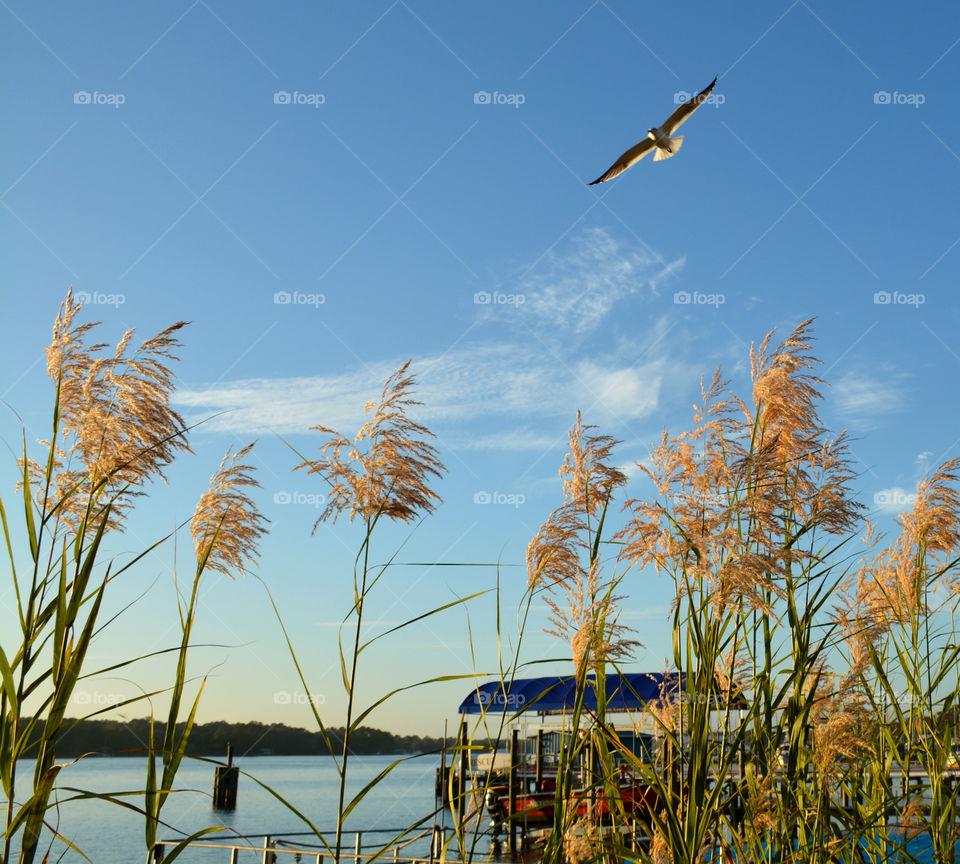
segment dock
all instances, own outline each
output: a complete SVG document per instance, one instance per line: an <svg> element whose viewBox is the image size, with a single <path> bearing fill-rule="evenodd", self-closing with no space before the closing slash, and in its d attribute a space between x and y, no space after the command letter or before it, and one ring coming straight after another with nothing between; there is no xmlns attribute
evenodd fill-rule
<svg viewBox="0 0 960 864"><path fill-rule="evenodd" d="M242 835L220 841L206 839L191 841L186 849L214 849L222 851L224 864L254 864L281 864L285 861L315 864L329 864L335 859L326 845L317 841L317 835L313 832L296 831L287 833ZM405 829L379 829L362 832L348 832L343 835L345 841L339 860L345 864L363 864L373 858L392 864L436 864L440 859L446 833L435 827L422 830L404 838L384 850L384 843L370 840L377 835L400 836ZM163 861L166 853L173 850L182 839L167 838L157 842L151 854L147 856L147 864L158 864ZM427 854L416 854L412 847L430 847ZM334 832L322 832L327 837L333 838Z"/></svg>

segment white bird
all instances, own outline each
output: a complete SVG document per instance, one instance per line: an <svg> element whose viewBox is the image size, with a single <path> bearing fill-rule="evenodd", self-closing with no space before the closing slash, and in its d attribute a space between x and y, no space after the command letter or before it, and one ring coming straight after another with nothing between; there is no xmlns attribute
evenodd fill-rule
<svg viewBox="0 0 960 864"><path fill-rule="evenodd" d="M651 149L655 149L654 162L669 158L679 150L683 141L683 136L673 137L673 133L686 121L709 96L717 81L716 77L708 86L693 98L681 103L660 127L650 129L646 137L633 147L622 154L612 166L601 176L588 185L595 185L614 178L625 171L645 156Z"/></svg>

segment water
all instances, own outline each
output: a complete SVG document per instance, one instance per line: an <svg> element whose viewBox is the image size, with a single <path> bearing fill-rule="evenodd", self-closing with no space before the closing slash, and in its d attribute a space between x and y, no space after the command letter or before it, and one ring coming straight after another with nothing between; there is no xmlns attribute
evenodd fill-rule
<svg viewBox="0 0 960 864"><path fill-rule="evenodd" d="M214 766L185 759L175 785L183 791L167 798L162 818L176 829L160 827L160 839L176 839L206 826L221 826L225 829L207 838L210 842L234 842L238 835L246 836L252 848L261 845L264 835L275 837L307 831L309 827L272 794L243 773L239 779L237 809L231 813L212 811L211 800ZM440 759L436 754L403 761L380 783L373 788L347 819L345 847L352 852L355 832L403 828L431 814L434 808L434 777ZM144 817L114 804L94 800L65 802L60 806L58 829L95 864L145 864ZM258 756L235 759L235 765L279 793L322 831L333 831L337 811L338 783L333 761L328 757ZM146 778L146 759L110 757L86 759L63 770L60 775L61 800L69 796L66 786L113 794L141 791ZM347 800L395 760L393 756L351 756ZM211 849L196 849L183 853L178 860L188 864L227 864L229 853ZM50 861L79 864L84 857L55 841ZM929 838L918 837L908 847L918 861L930 861ZM391 835L365 833L363 850L372 852ZM253 851L239 855L241 864L260 864L260 856ZM426 855L430 844L426 838L410 848L410 854ZM30 777L32 764L19 763L21 783ZM142 796L127 796L125 800L141 806ZM292 837L305 845L316 838ZM293 856L281 856L280 861L294 861ZM58 817L55 811L49 811L51 821Z"/></svg>
<svg viewBox="0 0 960 864"><path fill-rule="evenodd" d="M161 817L185 835L207 826L220 825L225 829L207 837L212 842L231 842L237 834L251 836L253 846L262 841L263 836L308 831L310 827L250 777L240 773L236 811L232 813L212 811L211 805L214 765L185 759L177 778L175 788L187 790L168 797ZM67 802L59 808L59 830L95 864L143 864L146 860L143 817L108 801L89 800ZM335 826L338 798L338 780L333 761L327 756L255 756L236 759L234 764L270 787L311 820L319 830L332 830ZM430 814L434 808L434 776L440 758L434 754L401 763L365 797L345 822L348 831L403 828ZM75 787L103 793L142 791L146 776L146 759L127 757L88 758L61 771L58 787ZM349 762L347 800L398 757L392 756L353 756ZM228 853L211 850L190 850L177 859L187 864L229 861ZM61 843L54 842L52 862L63 852L63 864L78 864L84 859ZM364 836L364 848L373 850L390 835L376 834ZM184 835L161 826L157 838L168 839ZM31 776L32 763L20 763L21 780ZM260 861L255 854L240 855L241 862ZM349 834L344 844L353 851L354 836ZM142 807L142 796L124 799ZM416 848L419 854L429 849L426 840Z"/></svg>

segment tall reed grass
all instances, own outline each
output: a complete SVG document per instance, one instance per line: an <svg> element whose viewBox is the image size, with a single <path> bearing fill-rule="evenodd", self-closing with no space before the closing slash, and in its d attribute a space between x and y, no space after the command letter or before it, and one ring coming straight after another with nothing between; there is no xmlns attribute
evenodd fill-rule
<svg viewBox="0 0 960 864"><path fill-rule="evenodd" d="M640 467L654 486L655 498L626 501L627 524L614 538L619 575L599 580L599 526L572 517L566 504L546 522L531 545L531 580L567 597L567 609L554 608L554 632L569 634L579 688L597 686L579 674L587 665L600 672L616 651L614 587L628 595L658 572L673 582L672 667L681 674L685 689L647 707L662 742L657 760L639 759L618 741L601 712L588 720L601 765L592 782L598 794L615 794L616 754L660 802L641 820L651 842L633 853L613 833L604 839L590 826L573 824L558 805L545 860L635 860L691 864L732 854L738 861L813 862L909 860L909 837L925 834L938 864L954 861L959 826L955 779L945 772L951 752L960 667L956 622L960 508L954 459L920 483L913 511L899 515L901 534L891 547L858 560L853 548L864 522L846 437L829 435L818 415L821 381L815 374L811 321L805 321L775 348L770 334L749 354L753 393L746 399L729 392L720 371L705 385L689 431L663 437ZM891 766L923 775L927 799L891 779ZM605 515L615 483L593 480ZM581 744L571 737L564 759L577 758ZM574 729L585 722L574 709Z"/></svg>
<svg viewBox="0 0 960 864"><path fill-rule="evenodd" d="M441 499L430 487L430 481L441 477L445 469L431 440L434 434L412 417L418 401L412 397L416 381L408 362L386 380L379 401L368 402L364 409L369 416L352 440L321 424L312 429L325 437L319 458L312 459L295 450L301 461L293 468L319 478L328 487L327 504L313 528L343 515L363 521L364 530L353 568L353 601L338 631L338 657L346 704L341 748L336 752L317 706L311 703L313 716L335 763L339 783L335 838L333 844L307 820L327 852L339 863L343 852L344 824L351 813L377 784L383 781L403 759L392 762L348 801L346 792L352 737L366 718L400 692L439 682L471 677L466 675L443 675L397 687L364 707L356 704L362 656L381 640L413 624L469 602L483 591L434 607L372 637L365 628L365 611L375 588L389 574L396 552L386 556L386 563L378 564L372 556L375 531L383 519L404 523L417 523L433 511ZM431 813L386 841L368 860L375 858L435 816ZM293 642L284 626L289 651L302 685L311 693ZM284 627L280 610L274 605L280 627Z"/></svg>
<svg viewBox="0 0 960 864"><path fill-rule="evenodd" d="M104 668L90 669L88 653L93 638L114 620L103 620L104 601L114 583L173 535L161 538L123 565L104 557L104 540L122 530L132 507L177 455L188 450L184 421L169 405L175 381L172 369L181 321L131 350L134 331L127 331L110 355L104 343L86 344L96 324L77 322L82 307L69 292L56 320L47 353L47 370L55 388L50 437L39 460L32 459L24 434L20 459L19 526L0 497L0 510L19 627L18 639L0 645L0 780L5 795L3 861L48 860L56 840L74 849L68 834L59 829L59 808L72 799L96 797L133 809L144 817L146 849L152 851L164 802L172 792L202 691L200 686L179 737L175 729L187 688L186 664L197 607L197 589L205 571L237 572L254 555L264 520L243 489L257 485L243 459L250 447L225 458L208 493L200 500L192 525L198 558L187 602L179 594L181 635L170 691L147 693L90 714L169 696L168 722L161 746L150 739L144 793L124 799L59 784L60 774L70 763L57 761L57 741L75 720L65 716L78 682L130 667L167 649L128 658ZM17 780L20 760L33 759L32 778ZM154 754L162 759L162 778L156 776Z"/></svg>
<svg viewBox="0 0 960 864"><path fill-rule="evenodd" d="M920 482L912 510L898 515L899 535L887 546L865 519L846 437L824 429L810 320L775 346L772 333L750 352L751 393L733 394L719 370L702 388L689 430L663 436L642 467L655 495L627 498L619 531L607 528L628 478L615 467L617 442L576 417L562 467L563 501L546 519L527 548L527 585L512 646L506 651L498 583L496 635L503 694L525 664L521 647L534 599L543 597L550 613L546 629L562 640L577 687L559 758L553 817L540 856L546 864L631 861L685 864L724 860L760 862L872 862L912 859L913 837L923 837L936 864L954 862L960 827L953 748L960 709L960 640L956 629L960 589L960 460L947 461ZM71 723L65 712L78 681L106 670L89 670L88 653L111 584L170 537L163 537L125 565L103 559L104 538L121 530L137 498L187 446L184 422L169 405L180 322L131 351L132 331L111 352L85 342L94 325L77 323L80 306L67 294L47 356L55 403L50 438L37 462L23 440L17 526L0 505L20 628L18 643L0 646L0 778L6 798L3 860L46 858L56 838L70 840L47 815L67 799L95 794L60 785L55 743ZM338 658L345 701L343 742L336 749L315 703L310 709L335 761L339 782L336 831L332 842L275 790L267 790L314 831L336 863L342 861L345 821L401 760L393 762L348 801L351 741L361 724L403 690L475 676L447 675L403 684L363 705L358 688L374 646L404 628L469 602L484 591L431 608L373 636L368 612L376 586L393 577L397 551L380 552L382 520L415 526L441 503L432 486L445 472L429 428L416 421L415 379L407 363L389 378L353 439L320 425L323 444L315 459L297 451L299 469L326 484L329 496L317 525L345 516L364 525L352 572L353 598L338 633ZM204 687L188 698L187 665L203 573L237 574L255 557L265 521L254 504L250 446L226 455L190 522L197 566L178 600L180 635L162 742L149 741L148 770L142 797L99 796L135 809L144 817L146 848L160 858L156 840ZM627 723L653 725L660 743L651 759L632 752L606 712L605 674L629 663L639 644L623 616L658 573L672 585L670 670L683 687L665 691ZM500 742L519 710L485 711L472 735L458 737L453 759L471 759L487 738ZM461 787L452 797L456 830L439 853L471 861L482 852L464 830L477 794ZM653 794L651 807L637 815L621 799L624 771ZM307 693L312 691L279 607L273 604L296 674ZM17 761L35 752L28 794L17 794ZM387 840L371 859L438 815L432 812ZM145 659L137 655L110 667L110 672ZM595 689L597 710L585 709L589 689ZM636 848L630 837L638 830L647 838ZM191 837L162 859L175 859ZM926 790L908 782L911 770Z"/></svg>

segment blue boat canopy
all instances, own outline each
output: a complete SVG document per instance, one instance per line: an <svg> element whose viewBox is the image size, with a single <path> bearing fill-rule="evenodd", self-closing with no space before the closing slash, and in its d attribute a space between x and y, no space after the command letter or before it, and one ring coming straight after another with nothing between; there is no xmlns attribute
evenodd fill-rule
<svg viewBox="0 0 960 864"><path fill-rule="evenodd" d="M477 714L489 711L514 713L533 712L546 714L572 711L575 705L576 679L573 675L515 679L508 681L493 681L480 685L469 693L459 706L459 714ZM639 709L648 703L660 704L677 701L682 685L679 673L613 673L605 676L606 711L626 711ZM597 711L596 689L591 685L586 688L583 704L584 710ZM594 680L595 676L591 675L587 679Z"/></svg>

